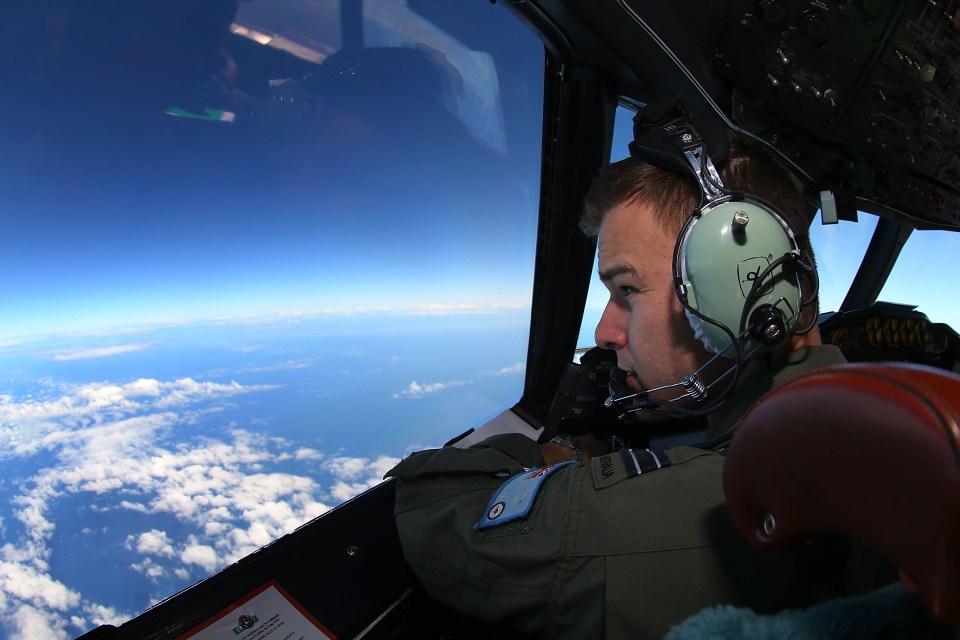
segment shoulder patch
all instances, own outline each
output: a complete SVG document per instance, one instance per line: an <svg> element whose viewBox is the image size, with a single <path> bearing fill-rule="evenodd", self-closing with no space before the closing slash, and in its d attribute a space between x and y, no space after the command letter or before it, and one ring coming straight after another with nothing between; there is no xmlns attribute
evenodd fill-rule
<svg viewBox="0 0 960 640"><path fill-rule="evenodd" d="M538 493L546 479L556 471L574 463L573 460L539 468L534 468L515 475L510 478L499 487L488 503L481 519L474 526L475 531L504 524L524 518L528 516L534 504Z"/></svg>
<svg viewBox="0 0 960 640"><path fill-rule="evenodd" d="M623 480L652 472L670 466L671 461L666 451L650 449L622 449L614 453L604 455L593 459L591 465L591 471L595 487L601 489Z"/></svg>

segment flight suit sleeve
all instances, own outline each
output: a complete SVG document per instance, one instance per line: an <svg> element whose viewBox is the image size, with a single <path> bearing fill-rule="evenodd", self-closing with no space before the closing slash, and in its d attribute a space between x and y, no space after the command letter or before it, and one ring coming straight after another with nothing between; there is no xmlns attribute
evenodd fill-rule
<svg viewBox="0 0 960 640"><path fill-rule="evenodd" d="M397 477L395 516L405 558L431 596L442 603L480 619L506 624L528 634L543 629L545 612L555 576L563 528L534 517L519 519L512 523L480 529L475 527L490 510L490 500L508 479L543 466L544 462L537 444L521 434L494 436L468 449L449 447L416 453L405 459L387 475ZM559 479L550 477L544 483L556 483ZM538 506L535 501L531 506L535 512Z"/></svg>
<svg viewBox="0 0 960 640"><path fill-rule="evenodd" d="M668 450L624 450L594 458L588 463L568 462L545 466L536 444L520 436L504 436L467 449L446 448L412 455L390 473L397 478L396 522L406 559L430 595L438 601L471 616L512 627L525 634L557 638L661 637L671 625L707 605L725 601L730 587L719 546L736 541L745 553L753 553L732 525L718 528L710 519L725 506L721 486L722 457L709 451L684 447Z"/></svg>

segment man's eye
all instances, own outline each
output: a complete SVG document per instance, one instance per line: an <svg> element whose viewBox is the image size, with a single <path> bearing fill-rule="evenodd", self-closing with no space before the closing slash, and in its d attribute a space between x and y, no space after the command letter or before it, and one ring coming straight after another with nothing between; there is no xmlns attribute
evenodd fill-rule
<svg viewBox="0 0 960 640"><path fill-rule="evenodd" d="M622 296L627 297L632 294L637 293L637 289L633 287L624 285L626 286L620 286L619 289Z"/></svg>

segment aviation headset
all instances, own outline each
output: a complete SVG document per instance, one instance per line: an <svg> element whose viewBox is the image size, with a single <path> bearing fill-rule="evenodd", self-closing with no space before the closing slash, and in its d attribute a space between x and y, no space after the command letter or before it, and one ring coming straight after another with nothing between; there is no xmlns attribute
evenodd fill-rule
<svg viewBox="0 0 960 640"><path fill-rule="evenodd" d="M795 334L806 333L816 324L816 316L804 327L798 326L802 310L815 302L818 284L812 260L803 240L785 216L767 202L755 196L725 187L707 151L708 141L724 160L729 149L725 131L703 122L703 130L713 137L705 142L678 98L668 103L644 109L634 118L634 141L629 144L630 154L676 174L692 174L699 188L700 202L681 229L674 249L673 268L674 287L695 335L714 356L697 371L686 374L680 382L637 393L627 391L622 375L611 376L609 406L616 404L624 411L621 416L644 409L657 409L669 415L703 415L715 409L734 389L744 362L759 355L771 353ZM704 381L700 376L709 365L723 357L734 362L713 381ZM681 394L668 400L650 400L649 393L675 387ZM801 273L809 274L814 290L806 300L801 289ZM705 404L693 410L674 404L688 396ZM728 379L719 395L709 391L724 378Z"/></svg>

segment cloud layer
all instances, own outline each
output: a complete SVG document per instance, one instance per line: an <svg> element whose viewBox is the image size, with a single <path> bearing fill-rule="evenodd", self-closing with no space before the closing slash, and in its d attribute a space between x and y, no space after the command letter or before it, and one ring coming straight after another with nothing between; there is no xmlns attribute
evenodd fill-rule
<svg viewBox="0 0 960 640"><path fill-rule="evenodd" d="M114 356L133 352L151 348L153 344L133 344L106 346L102 347L78 349L74 349L53 353L50 357L56 361L67 361L93 359Z"/></svg>
<svg viewBox="0 0 960 640"><path fill-rule="evenodd" d="M0 549L0 629L12 637L71 638L101 623L120 623L139 611L121 611L86 597L52 572L58 526L57 507L70 496L92 494L104 510L175 517L176 531L153 525L129 533L114 555L134 557L128 570L157 585L178 581L182 586L237 560L328 510L331 506L375 485L399 459L385 456L374 459L330 455L231 425L217 439L197 429L240 395L269 391L272 387L198 381L188 378L165 381L145 378L117 384L105 382L73 386L47 387L39 397L0 396L0 464L29 461L34 475L16 480L12 517L0 522L0 532L6 541ZM303 465L311 465L317 473L303 474ZM330 477L322 487L318 476Z"/></svg>

